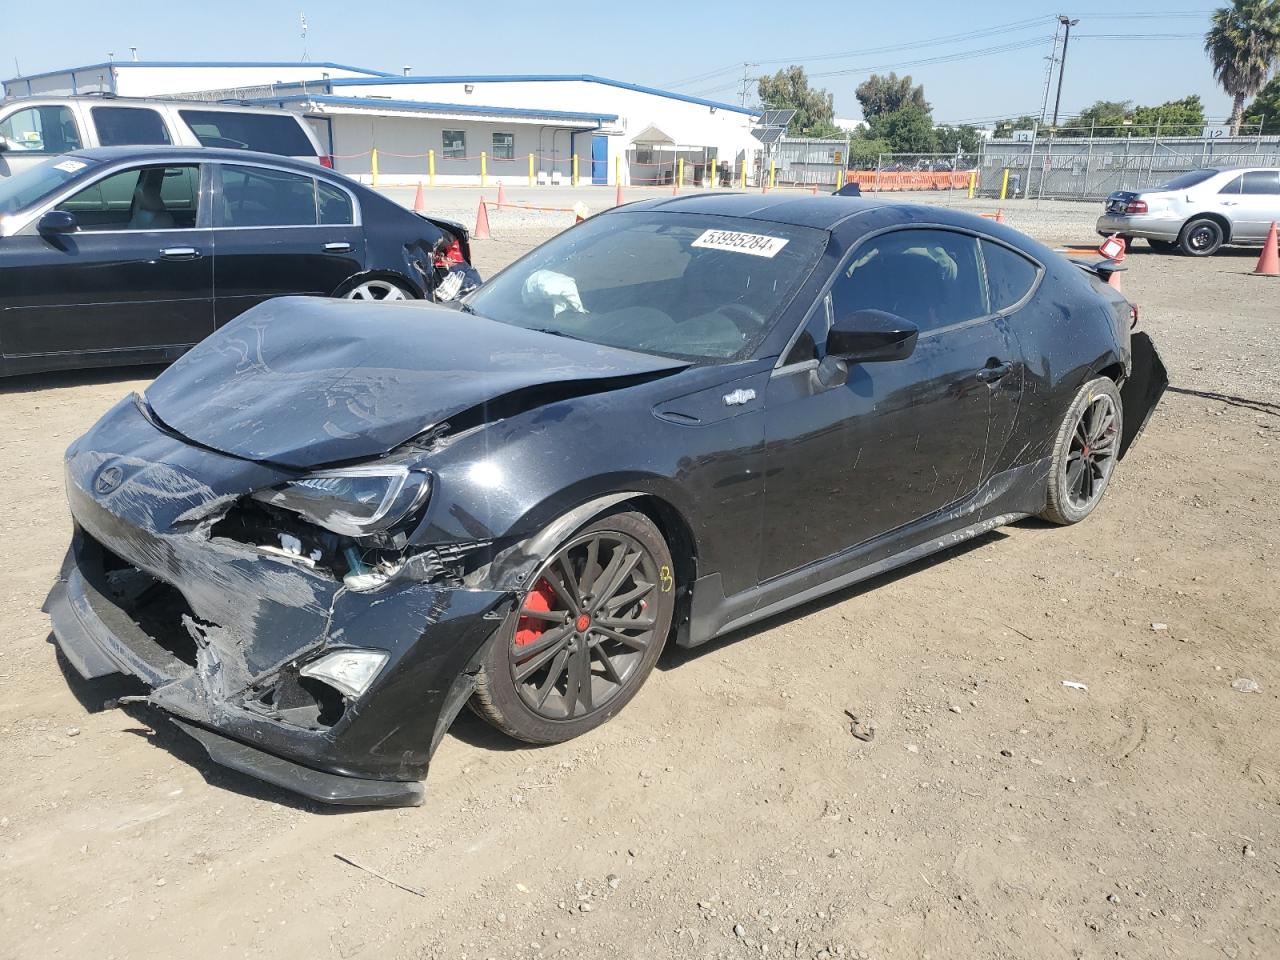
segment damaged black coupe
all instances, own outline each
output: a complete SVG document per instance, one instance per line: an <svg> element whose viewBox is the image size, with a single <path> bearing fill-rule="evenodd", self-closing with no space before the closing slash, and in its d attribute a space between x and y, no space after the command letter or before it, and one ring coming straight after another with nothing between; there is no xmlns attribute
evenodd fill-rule
<svg viewBox="0 0 1280 960"><path fill-rule="evenodd" d="M75 537L49 603L57 644L80 675L133 674L151 688L144 698L202 743L214 760L328 803L418 804L432 751L464 704L515 737L538 744L569 739L605 722L634 697L668 640L690 646L1029 515L1072 524L1092 512L1168 381L1149 338L1131 330L1137 311L1102 279L1110 265L1078 266L1006 227L953 211L838 197L720 196L641 202L592 218L533 251L454 307L280 298L250 310L187 353L140 395L124 398L67 451L66 473Z"/></svg>

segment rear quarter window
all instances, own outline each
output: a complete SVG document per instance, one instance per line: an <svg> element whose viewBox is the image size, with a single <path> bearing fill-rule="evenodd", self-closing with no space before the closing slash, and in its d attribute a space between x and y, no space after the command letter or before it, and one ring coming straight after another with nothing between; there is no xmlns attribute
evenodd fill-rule
<svg viewBox="0 0 1280 960"><path fill-rule="evenodd" d="M180 116L203 146L251 150L285 156L317 156L317 151L303 130L299 119L288 115L219 111L179 110Z"/></svg>
<svg viewBox="0 0 1280 960"><path fill-rule="evenodd" d="M1011 250L998 244L983 239L981 246L986 269L991 311L996 312L1008 309L1023 299L1034 285L1039 273L1039 267L1034 262Z"/></svg>
<svg viewBox="0 0 1280 960"><path fill-rule="evenodd" d="M159 113L152 109L128 107L93 107L90 112L100 146L132 145L167 145L171 143L169 134Z"/></svg>

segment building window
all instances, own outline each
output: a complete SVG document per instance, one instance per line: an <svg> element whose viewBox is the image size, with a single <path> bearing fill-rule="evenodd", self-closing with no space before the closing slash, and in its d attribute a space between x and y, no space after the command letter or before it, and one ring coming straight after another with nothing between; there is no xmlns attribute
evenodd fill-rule
<svg viewBox="0 0 1280 960"><path fill-rule="evenodd" d="M514 160L514 134L508 133L499 133L495 132L492 136L492 152L495 160Z"/></svg>
<svg viewBox="0 0 1280 960"><path fill-rule="evenodd" d="M466 155L465 132L456 130L442 130L443 155L444 159L464 159Z"/></svg>

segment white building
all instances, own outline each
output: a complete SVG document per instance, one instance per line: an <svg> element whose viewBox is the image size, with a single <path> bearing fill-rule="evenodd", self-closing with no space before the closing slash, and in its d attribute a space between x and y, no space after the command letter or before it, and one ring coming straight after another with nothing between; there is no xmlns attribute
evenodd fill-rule
<svg viewBox="0 0 1280 960"><path fill-rule="evenodd" d="M750 133L759 114L739 106L590 75L401 76L330 63L200 63L123 61L5 80L6 96L102 93L119 96L225 99L283 107L305 114L340 171L366 181L373 179L376 149L378 183L474 183L483 176L485 182L570 182L576 169L581 183L615 183L619 173L626 184L672 184L682 166L685 184L702 183L709 165L738 176L743 168L753 170L760 144Z"/></svg>

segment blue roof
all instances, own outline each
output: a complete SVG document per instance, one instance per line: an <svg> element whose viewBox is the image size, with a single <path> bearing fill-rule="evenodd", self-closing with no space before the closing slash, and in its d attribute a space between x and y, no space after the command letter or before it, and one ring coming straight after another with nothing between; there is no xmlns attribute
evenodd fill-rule
<svg viewBox="0 0 1280 960"><path fill-rule="evenodd" d="M251 67L311 67L319 69L339 69L366 74L373 78L388 78L396 75L380 71L329 62L293 61L144 61L123 60L104 62L19 76L3 81L5 84L110 67L147 68L151 67L170 68L194 67L201 68Z"/></svg>
<svg viewBox="0 0 1280 960"><path fill-rule="evenodd" d="M618 115L492 106L359 97L291 95L284 97L269 97L253 98L244 102L264 104L281 104L293 102L310 102L335 105L466 114L573 120L600 123L618 120Z"/></svg>
<svg viewBox="0 0 1280 960"><path fill-rule="evenodd" d="M575 75L470 75L448 76L410 76L406 77L389 75L374 79L354 78L338 78L330 81L334 86L353 85L456 83L581 81L601 84L758 117L759 111L740 106L588 74Z"/></svg>

